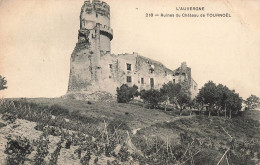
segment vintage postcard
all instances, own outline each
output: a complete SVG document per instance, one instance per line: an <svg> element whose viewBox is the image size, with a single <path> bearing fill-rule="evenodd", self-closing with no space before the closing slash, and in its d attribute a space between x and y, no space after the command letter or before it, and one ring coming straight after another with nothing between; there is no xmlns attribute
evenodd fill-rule
<svg viewBox="0 0 260 165"><path fill-rule="evenodd" d="M216 164L260 164L260 159L260 97L260 0L254 0L133 0L42 0L38 1L28 0L0 0L0 164L69 164L95 165L138 164L164 165L169 164L187 165Z"/></svg>

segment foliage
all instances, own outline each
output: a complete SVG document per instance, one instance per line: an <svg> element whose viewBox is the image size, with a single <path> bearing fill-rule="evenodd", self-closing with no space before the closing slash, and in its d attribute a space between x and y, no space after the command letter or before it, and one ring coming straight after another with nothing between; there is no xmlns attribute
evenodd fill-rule
<svg viewBox="0 0 260 165"><path fill-rule="evenodd" d="M58 157L60 155L60 151L62 147L61 143L62 145L62 141L60 141L57 143L57 147L53 153L51 154L50 165L57 165Z"/></svg>
<svg viewBox="0 0 260 165"><path fill-rule="evenodd" d="M52 115L57 116L62 115L67 116L69 114L69 110L60 106L60 105L55 104L51 106L48 108L48 109Z"/></svg>
<svg viewBox="0 0 260 165"><path fill-rule="evenodd" d="M109 123L105 122L101 128L93 127L80 121L71 121L65 120L63 116L56 117L51 115L49 111L36 106L29 107L28 105L22 106L18 104L11 101L6 101L0 108L0 113L10 112L10 115L17 115L17 118L25 119L31 121L37 122L35 129L43 132L43 134L38 141L35 142L37 147L36 152L34 159L34 164L46 164L44 158L49 154L48 149L48 135L51 135L61 137L61 141L65 140L74 146L82 146L75 152L81 160L81 164L88 164L92 154L99 156L103 154L110 157L112 156L116 158L118 156L114 154L114 150L117 145L124 142L126 137L126 131L129 131L130 129L124 122L117 120ZM61 149L58 143L56 149L51 155L50 164L57 164L57 160ZM88 151L82 158L81 155L86 150ZM76 131L76 133L69 133L68 130ZM65 148L67 145L65 143Z"/></svg>
<svg viewBox="0 0 260 165"><path fill-rule="evenodd" d="M171 103L175 103L176 99L175 99L180 92L181 90L181 84L177 83L177 84L170 82L166 83L168 84L164 84L160 90L164 95L168 96L169 100Z"/></svg>
<svg viewBox="0 0 260 165"><path fill-rule="evenodd" d="M216 84L211 81L207 82L209 83L204 84L204 85L199 92L197 96L197 97L198 102L201 102L205 104L208 104L210 108L212 108L216 101L217 96L216 95L217 91Z"/></svg>
<svg viewBox="0 0 260 165"><path fill-rule="evenodd" d="M228 89L228 87L224 86L221 84L216 85L213 81L210 81L205 84L204 85L199 92L196 98L197 102L206 105L208 105L209 117L213 111L215 113L217 112L219 116L220 109L221 111L225 110L225 117L226 115L226 110L228 110L229 111L230 119L232 114L236 114L241 110L242 106L242 98L233 90Z"/></svg>
<svg viewBox="0 0 260 165"><path fill-rule="evenodd" d="M199 109L199 105L195 97L194 99L190 100L190 103L189 101L188 105L190 108L191 109Z"/></svg>
<svg viewBox="0 0 260 165"><path fill-rule="evenodd" d="M131 131L130 127L123 121L119 120L120 119L116 119L112 121L108 124L107 129L109 131L112 133L114 133L117 129Z"/></svg>
<svg viewBox="0 0 260 165"><path fill-rule="evenodd" d="M164 101L165 99L166 98L162 96L164 96L159 90L151 89L149 90L143 90L140 92L140 96L142 100L143 99L145 103L148 103L149 108L155 108L159 103Z"/></svg>
<svg viewBox="0 0 260 165"><path fill-rule="evenodd" d="M228 92L227 102L226 100L227 107L228 111L229 109L230 119L232 114L237 114L239 110L240 111L242 107L242 98L238 96L240 95L237 92L236 94L234 90L231 91Z"/></svg>
<svg viewBox="0 0 260 165"><path fill-rule="evenodd" d="M19 136L19 137L13 139L10 137L8 137L8 141L6 146L5 153L8 154L7 161L7 165L11 165L18 164L16 165L23 164L25 162L26 158L26 156L30 154L32 150L32 147L29 140L25 138L23 138Z"/></svg>
<svg viewBox="0 0 260 165"><path fill-rule="evenodd" d="M134 96L138 96L138 90L137 92L138 87L135 85L132 86L134 87L128 87L128 85L127 84L123 84L122 87L121 85L119 89L118 86L116 90L117 92L117 102L120 103L127 103L131 101L134 97Z"/></svg>
<svg viewBox="0 0 260 165"><path fill-rule="evenodd" d="M3 90L7 88L6 83L7 85L7 79L6 81L4 76L3 78L0 74L0 90Z"/></svg>
<svg viewBox="0 0 260 165"><path fill-rule="evenodd" d="M177 143L168 143L168 153L167 150L167 142L160 142L160 139L152 137L146 136L141 133L132 139L133 143L145 154L145 159L151 157L154 159L149 159L149 164L203 164L216 164L227 149L229 149L227 156L224 161L228 160L231 164L256 164L253 159L257 160L260 155L259 144L259 122L249 119L245 120L242 118L238 117L231 120L224 118L216 117L208 118L204 116L196 116L190 119L185 118L171 122L159 123L149 129L156 130L166 129L174 131L177 135L178 133L181 140ZM168 163L164 162L163 157L167 157ZM232 137L232 139L230 138L229 133ZM148 163L148 160L144 161ZM160 162L155 162L156 160Z"/></svg>
<svg viewBox="0 0 260 165"><path fill-rule="evenodd" d="M123 162L125 162L129 161L130 154L127 147L124 145L120 148L118 155L118 158Z"/></svg>
<svg viewBox="0 0 260 165"><path fill-rule="evenodd" d="M182 87L180 92L178 93L177 98L177 102L180 108L180 110L183 110L185 107L189 105L191 101L191 97L189 91Z"/></svg>
<svg viewBox="0 0 260 165"><path fill-rule="evenodd" d="M4 127L7 125L4 123L0 122L0 130L3 126Z"/></svg>
<svg viewBox="0 0 260 165"><path fill-rule="evenodd" d="M253 110L258 107L260 106L260 98L255 95L253 95L251 94L245 101L246 107L247 105L247 110Z"/></svg>
<svg viewBox="0 0 260 165"><path fill-rule="evenodd" d="M91 158L91 152L88 150L86 154L85 153L84 158L83 156L80 160L81 165L89 165L89 162Z"/></svg>
<svg viewBox="0 0 260 165"><path fill-rule="evenodd" d="M163 86L160 90L164 96L165 94L171 103L176 105L181 111L191 103L191 95L188 83L186 82L179 83L175 84L175 83L170 82L168 83L163 85Z"/></svg>
<svg viewBox="0 0 260 165"><path fill-rule="evenodd" d="M16 115L14 115L10 113L7 112L3 114L2 118L3 120L8 122L9 123L14 123L17 118Z"/></svg>
<svg viewBox="0 0 260 165"><path fill-rule="evenodd" d="M35 165L39 165L44 164L45 160L44 162L44 158L49 154L48 148L48 144L49 142L48 138L43 135L42 135L38 141L37 139L37 148L36 150L37 152L34 157L34 163Z"/></svg>

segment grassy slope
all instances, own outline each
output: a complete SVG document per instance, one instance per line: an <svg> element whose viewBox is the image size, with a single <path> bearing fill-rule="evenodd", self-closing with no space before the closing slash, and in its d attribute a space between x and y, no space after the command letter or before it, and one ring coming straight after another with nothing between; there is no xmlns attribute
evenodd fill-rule
<svg viewBox="0 0 260 165"><path fill-rule="evenodd" d="M138 105L128 104L123 104L112 102L92 102L89 104L85 101L64 99L58 98L51 99L49 98L38 98L36 99L26 99L30 102L32 102L42 106L47 106L58 105L72 112L78 111L82 116L85 116L99 122L103 122L103 120L110 121L117 120L127 124L131 130L137 129L141 129L139 132L148 136L159 136L163 139L169 138L167 136L171 137L172 140L177 142L179 139L179 134L183 132L188 132L197 136L211 136L220 140L227 140L228 136L225 130L233 137L240 139L253 138L260 137L259 125L251 120L251 119L260 121L260 111L252 111L244 112L242 117L237 117L234 119L226 119L223 117L213 117L209 118L206 116L174 116L164 113L164 111L155 109L148 109Z"/></svg>
<svg viewBox="0 0 260 165"><path fill-rule="evenodd" d="M196 147L205 149L203 154L211 159L215 158L209 164L213 163L216 164L228 146L230 146L231 141L230 134L236 141L236 143L243 142L250 143L252 140L259 144L260 134L259 127L260 111L249 111L243 113L242 117L237 117L233 119L226 119L223 117L213 117L209 118L206 116L172 116L160 110L142 108L142 106L130 104L123 104L104 102L93 102L89 105L86 101L70 100L66 100L58 98L53 99L41 98L38 99L26 99L30 102L32 102L42 106L58 105L72 112L78 112L83 116L94 119L96 121L101 122L105 120L111 121L118 120L126 124L133 130L138 128L142 128L134 135L132 135L132 141L140 150L145 140L146 139L154 140L154 138L158 138L173 144L180 144L182 140L181 134L185 134L185 137L189 137L200 141L201 145L197 146ZM204 161L211 161L209 160L204 160L203 156L200 156L199 162ZM210 155L206 155L207 152Z"/></svg>
<svg viewBox="0 0 260 165"><path fill-rule="evenodd" d="M256 164L260 163L259 159L260 149L259 150L260 142L260 124L259 120L260 115L260 111L248 111L241 113L244 115L236 117L232 119L227 119L223 117L219 117L215 116L209 118L206 116L194 116L190 118L181 118L177 120L170 122L157 123L147 128L140 130L137 135L133 138L133 142L139 147L144 146L138 142L143 140L144 135L147 137L156 137L160 138L164 141L171 141L167 143L174 144L180 144L189 143L188 146L193 143L194 148L201 151L194 160L195 164L217 164L217 163L228 148L235 148L232 152L228 152L229 163L234 164ZM254 150L255 154L254 158L255 162L250 162L251 158L248 158L249 153ZM182 133L183 137L180 136ZM191 141L195 140L194 143Z"/></svg>
<svg viewBox="0 0 260 165"><path fill-rule="evenodd" d="M169 115L165 114L162 110L149 109L145 108L139 105L127 104L122 104L114 102L92 102L89 105L86 101L74 100L66 100L58 98L53 99L45 98L27 99L29 103L30 102L36 103L42 106L58 105L67 109L71 112L79 111L82 116L86 116L93 119L98 121L103 122L103 120L108 120L110 121L115 120L119 120L123 122L126 122L128 126L132 129L142 128L147 127L154 124L167 121L172 121L177 119L180 117L176 117Z"/></svg>

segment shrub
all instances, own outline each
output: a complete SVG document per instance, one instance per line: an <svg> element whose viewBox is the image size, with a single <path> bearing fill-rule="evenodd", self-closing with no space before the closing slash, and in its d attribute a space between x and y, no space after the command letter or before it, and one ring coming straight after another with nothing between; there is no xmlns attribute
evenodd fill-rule
<svg viewBox="0 0 260 165"><path fill-rule="evenodd" d="M131 131L130 127L126 124L126 122L116 119L114 120L113 120L108 124L107 129L109 131L112 133L116 132L115 131L115 129L117 129Z"/></svg>
<svg viewBox="0 0 260 165"><path fill-rule="evenodd" d="M48 145L49 141L47 137L47 140L44 136L40 136L40 138L41 139L37 140L37 146L36 153L34 157L34 163L38 165L39 164L44 164L45 160L44 162L44 158L49 154L48 147Z"/></svg>
<svg viewBox="0 0 260 165"><path fill-rule="evenodd" d="M7 125L4 123L0 122L0 128L5 127Z"/></svg>
<svg viewBox="0 0 260 165"><path fill-rule="evenodd" d="M64 116L68 116L69 114L69 110L60 106L56 104L52 105L49 109L50 113L55 116L63 115Z"/></svg>
<svg viewBox="0 0 260 165"><path fill-rule="evenodd" d="M138 87L135 85L132 87L128 87L128 85L127 84L123 84L121 87L116 89L117 93L117 102L120 103L127 103L131 101L134 97L134 96L138 96L138 90L137 92Z"/></svg>
<svg viewBox="0 0 260 165"><path fill-rule="evenodd" d="M3 78L0 74L0 90L3 90L7 88L6 83L7 85L7 81L6 81L4 76Z"/></svg>
<svg viewBox="0 0 260 165"><path fill-rule="evenodd" d="M15 115L7 112L3 114L2 118L3 120L8 122L9 123L14 123L17 118L16 115Z"/></svg>
<svg viewBox="0 0 260 165"><path fill-rule="evenodd" d="M80 160L81 165L88 165L91 158L91 154L89 150L88 150L84 157L83 156Z"/></svg>
<svg viewBox="0 0 260 165"><path fill-rule="evenodd" d="M26 155L27 155L31 154L32 148L32 147L29 140L25 138L21 138L19 135L19 137L15 139L9 138L6 146L5 153L8 154L7 159L7 165L22 164L23 164L26 159Z"/></svg>
<svg viewBox="0 0 260 165"><path fill-rule="evenodd" d="M128 147L126 147L123 145L120 150L118 154L119 159L123 162L125 162L129 161L130 154L127 148Z"/></svg>
<svg viewBox="0 0 260 165"><path fill-rule="evenodd" d="M62 141L60 141L57 143L57 147L53 153L51 154L50 165L57 165L58 159L59 154L60 156L60 151L62 147Z"/></svg>
<svg viewBox="0 0 260 165"><path fill-rule="evenodd" d="M210 164L217 164L218 161L222 155L218 152L216 150L208 149L202 149L201 153L200 151L195 157L194 155L194 160L195 164L207 165ZM188 163L190 163L189 161Z"/></svg>

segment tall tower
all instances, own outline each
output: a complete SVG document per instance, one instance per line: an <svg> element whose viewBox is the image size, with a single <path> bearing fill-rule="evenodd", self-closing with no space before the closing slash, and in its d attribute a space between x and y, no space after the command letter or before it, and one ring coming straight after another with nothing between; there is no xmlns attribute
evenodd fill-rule
<svg viewBox="0 0 260 165"><path fill-rule="evenodd" d="M99 82L101 78L101 69L100 62L101 54L105 54L110 53L111 47L110 42L113 38L113 31L110 27L110 8L107 3L96 0L92 1L88 0L84 2L84 3L81 9L80 18L80 28L78 32L78 41L71 56L70 75L68 89L68 93L78 91L85 91L91 89L91 86Z"/></svg>
<svg viewBox="0 0 260 165"><path fill-rule="evenodd" d="M106 53L106 52L110 52L111 49L110 42L113 38L113 31L111 27L110 29L110 8L108 4L104 2L100 2L99 0L94 0L91 4L90 0L84 2L84 4L81 9L80 20L80 29L83 30L87 29L88 30L94 29L95 27L99 26L100 38L99 42L100 46L100 51Z"/></svg>

